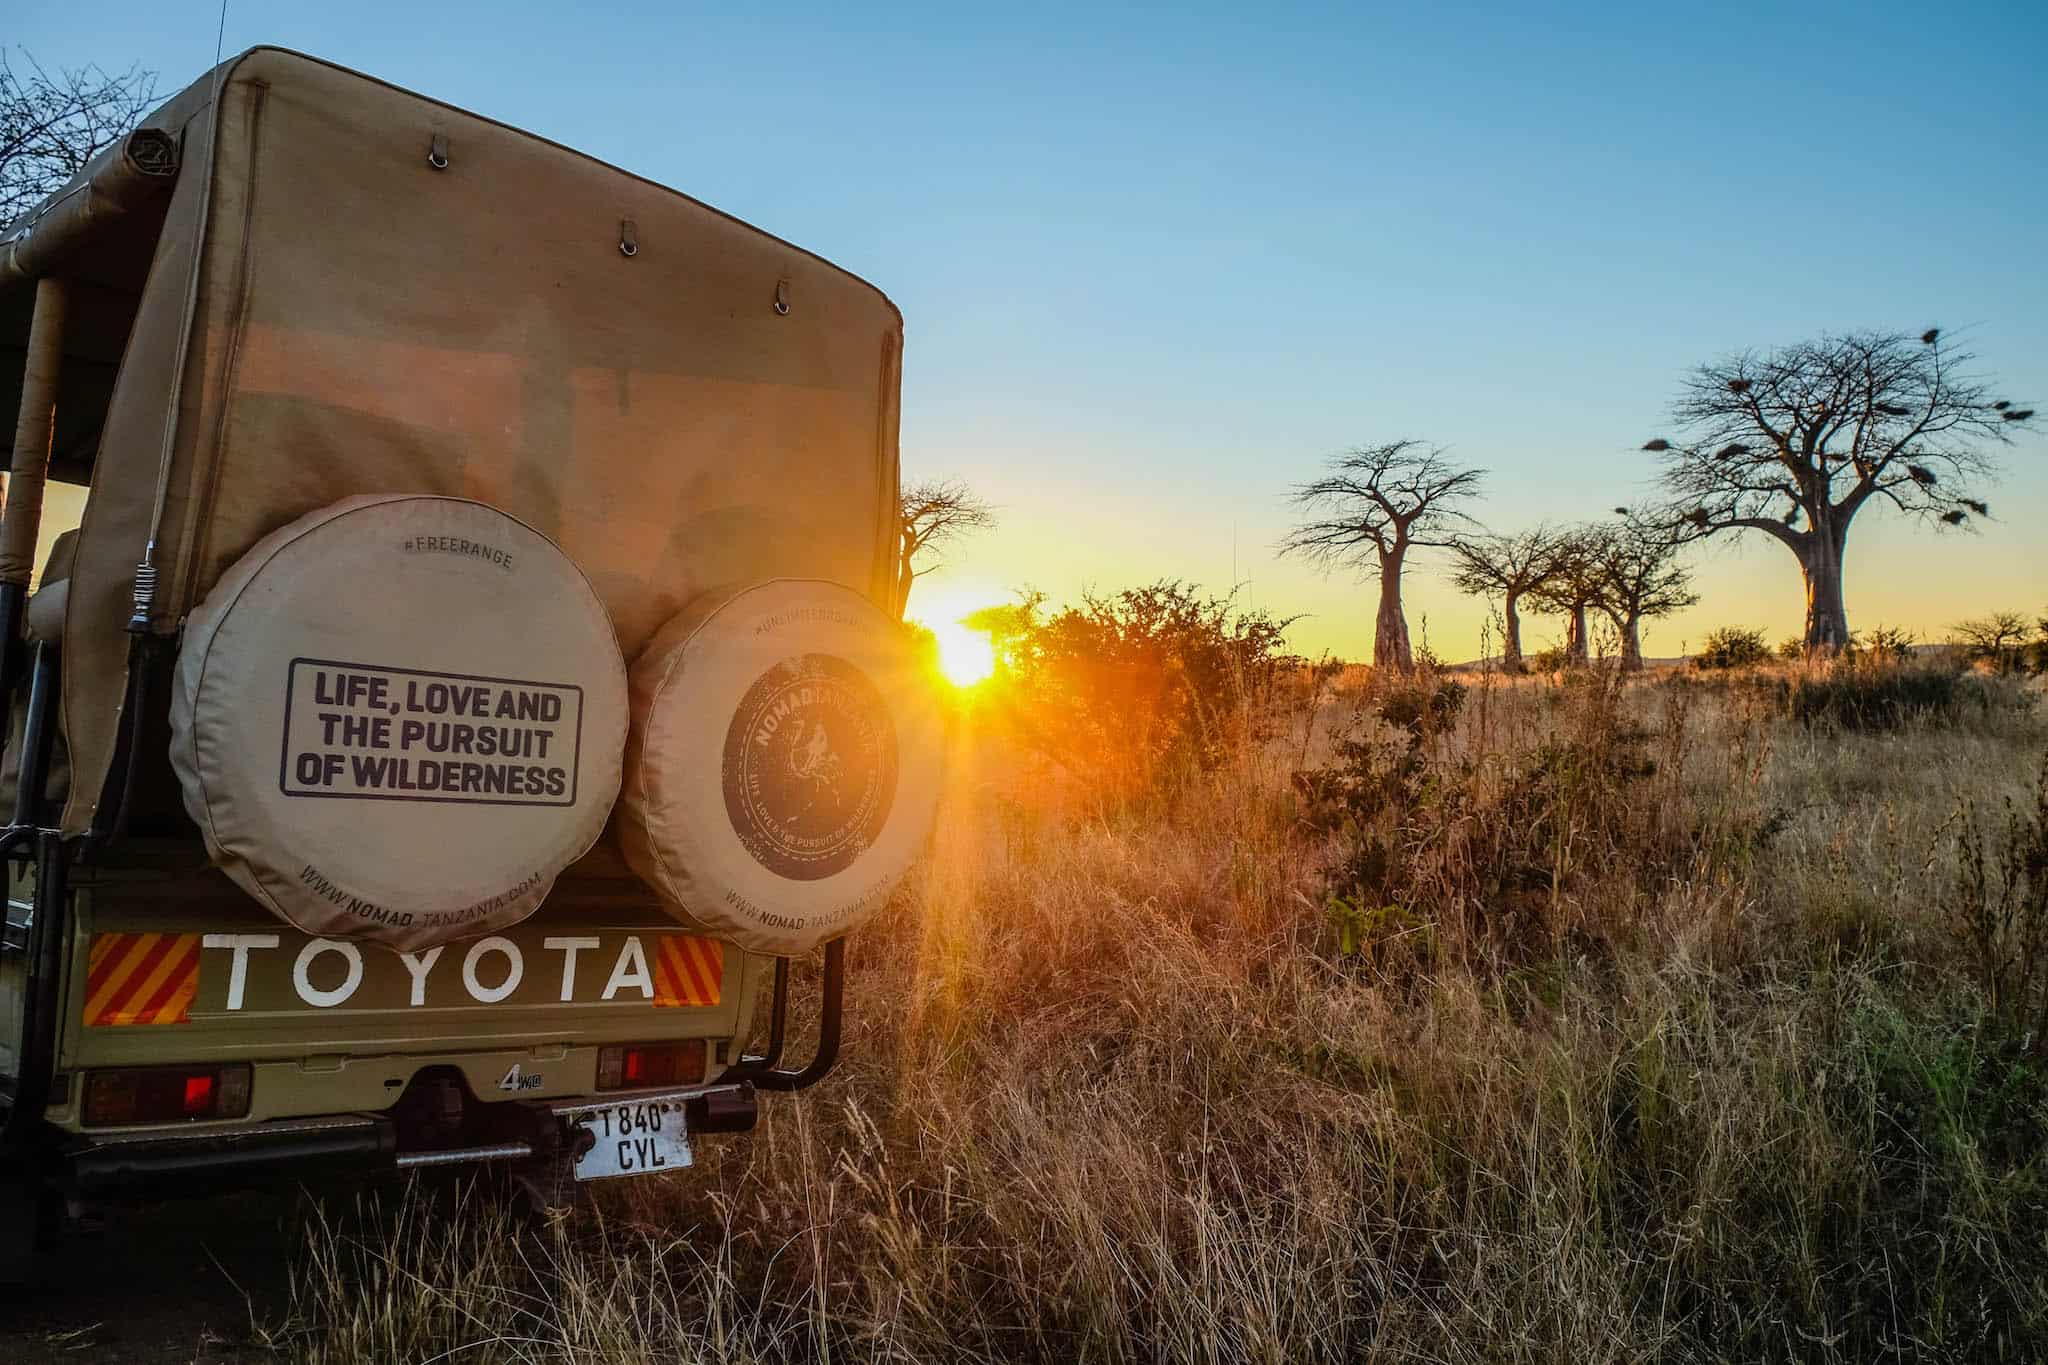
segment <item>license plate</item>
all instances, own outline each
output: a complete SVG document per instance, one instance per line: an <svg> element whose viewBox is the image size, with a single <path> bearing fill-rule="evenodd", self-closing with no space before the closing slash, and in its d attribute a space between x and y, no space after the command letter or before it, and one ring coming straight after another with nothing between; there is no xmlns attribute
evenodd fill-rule
<svg viewBox="0 0 2048 1365"><path fill-rule="evenodd" d="M574 1174L579 1181L659 1173L692 1165L693 1157L686 1130L684 1102L678 1100L630 1101L570 1110L563 1116L592 1137L591 1145L575 1159Z"/></svg>

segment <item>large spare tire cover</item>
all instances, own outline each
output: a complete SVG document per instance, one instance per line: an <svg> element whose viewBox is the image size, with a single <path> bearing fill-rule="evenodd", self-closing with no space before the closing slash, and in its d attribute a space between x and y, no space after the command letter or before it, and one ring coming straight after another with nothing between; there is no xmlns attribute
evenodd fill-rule
<svg viewBox="0 0 2048 1365"><path fill-rule="evenodd" d="M901 626L848 588L815 580L776 580L698 603L662 628L630 670L632 724L619 812L620 841L627 860L678 916L752 951L793 956L853 927L876 911L925 847L941 783L944 737L928 684Z"/></svg>
<svg viewBox="0 0 2048 1365"><path fill-rule="evenodd" d="M172 756L186 802L217 865L260 902L309 934L374 939L404 951L517 923L537 907L560 872L599 838L618 791L627 710L624 666L607 611L577 567L549 539L503 512L473 501L441 496L347 498L267 536L226 572L187 622L172 701Z"/></svg>

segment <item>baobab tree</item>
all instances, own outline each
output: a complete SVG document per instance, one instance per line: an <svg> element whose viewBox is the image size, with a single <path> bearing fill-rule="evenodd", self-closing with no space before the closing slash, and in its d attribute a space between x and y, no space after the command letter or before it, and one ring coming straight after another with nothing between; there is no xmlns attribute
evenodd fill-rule
<svg viewBox="0 0 2048 1365"><path fill-rule="evenodd" d="M133 66L114 76L93 65L48 71L26 52L20 53L20 68L0 49L0 226L21 215L69 181L95 154L127 133L154 102L156 74Z"/></svg>
<svg viewBox="0 0 2048 1365"><path fill-rule="evenodd" d="M1457 527L1468 519L1459 507L1478 490L1484 471L1448 463L1444 450L1410 439L1355 448L1332 458L1326 476L1297 487L1292 500L1308 517L1279 544L1280 553L1304 558L1326 573L1342 566L1377 574L1380 586L1373 655L1374 666L1403 670L1413 668L1413 654L1401 598L1402 574L1411 548L1450 546Z"/></svg>
<svg viewBox="0 0 2048 1365"><path fill-rule="evenodd" d="M1601 526L1581 526L1559 533L1552 571L1529 595L1530 601L1544 612L1566 617L1565 655L1568 666L1582 666L1590 662L1588 611L1602 602L1607 586L1604 557L1609 530Z"/></svg>
<svg viewBox="0 0 2048 1365"><path fill-rule="evenodd" d="M921 481L903 488L899 500L899 538L894 610L899 619L903 616L914 580L940 566L944 562L928 556L921 567L916 562L922 554L970 532L994 527L996 520L994 508L976 496L958 479Z"/></svg>
<svg viewBox="0 0 2048 1365"><path fill-rule="evenodd" d="M1700 596L1690 588L1690 572L1678 559L1683 542L1670 516L1634 517L1604 529L1592 545L1600 581L1595 603L1613 622L1621 641L1621 666L1624 671L1640 671L1644 666L1640 639L1642 620L1666 615L1697 603Z"/></svg>
<svg viewBox="0 0 2048 1365"><path fill-rule="evenodd" d="M1462 592L1479 597L1498 596L1502 602L1503 642L1502 667L1509 673L1522 673L1524 665L1521 635L1520 607L1525 597L1543 586L1557 572L1566 547L1565 538L1553 528L1541 525L1515 534L1487 533L1456 538L1451 546L1454 563L1452 581Z"/></svg>
<svg viewBox="0 0 2048 1365"><path fill-rule="evenodd" d="M1843 562L1849 528L1861 509L1874 500L1942 527L1960 527L1989 514L1979 486L1996 473L1989 447L2009 442L2014 429L2032 420L2033 410L1999 398L1967 369L1971 358L1930 329L1920 335L1872 332L1831 335L1762 353L1743 352L1700 367L1688 381L1674 409L1680 440L1652 439L1643 448L1662 457L1662 483L1678 504L1684 533L1695 537L1742 530L1770 535L1788 548L1799 561L1808 597L1804 643L1809 650L1836 651L1850 642L1843 586Z"/></svg>

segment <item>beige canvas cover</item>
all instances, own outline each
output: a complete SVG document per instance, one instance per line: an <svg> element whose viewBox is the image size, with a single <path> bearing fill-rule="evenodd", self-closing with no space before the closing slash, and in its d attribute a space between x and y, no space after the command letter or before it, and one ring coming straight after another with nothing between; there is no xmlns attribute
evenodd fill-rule
<svg viewBox="0 0 2048 1365"><path fill-rule="evenodd" d="M538 907L563 869L590 849L604 829L618 791L627 718L627 679L608 618L585 577L555 546L515 519L473 500L387 495L346 498L271 533L226 572L188 619L170 705L171 753L187 807L215 863L260 903L309 934L375 940L404 952L513 925Z"/></svg>
<svg viewBox="0 0 2048 1365"><path fill-rule="evenodd" d="M553 538L591 577L629 658L705 587L784 575L828 579L884 602L893 565L900 316L878 291L826 262L669 190L504 126L298 54L259 48L229 61L146 121L177 136L183 159L107 413L67 606L64 718L75 773L64 828L83 831L94 815L120 721L133 570L157 524L155 630L170 633L223 572L262 537L312 510L356 493L446 494L491 503Z"/></svg>
<svg viewBox="0 0 2048 1365"><path fill-rule="evenodd" d="M659 633L631 670L631 724L616 823L626 860L679 917L753 951L794 956L856 927L878 911L926 846L940 793L944 758L942 723L921 665L897 622L848 589L824 581L778 580L706 597Z"/></svg>

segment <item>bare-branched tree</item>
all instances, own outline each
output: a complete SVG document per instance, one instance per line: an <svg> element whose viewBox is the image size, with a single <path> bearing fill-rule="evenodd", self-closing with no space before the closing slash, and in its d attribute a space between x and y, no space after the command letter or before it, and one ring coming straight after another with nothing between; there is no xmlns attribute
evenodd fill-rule
<svg viewBox="0 0 2048 1365"><path fill-rule="evenodd" d="M1808 594L1805 641L1809 650L1836 651L1850 642L1842 582L1843 557L1851 522L1874 498L1901 512L1953 528L1989 514L1980 486L1996 472L1989 450L2035 414L1998 397L1967 369L1970 359L1931 329L1919 335L1871 332L1828 336L1763 353L1746 352L1703 366L1692 375L1673 411L1683 440L1653 439L1644 448L1663 457L1663 484L1676 500L1688 536L1747 530L1773 536L1795 554Z"/></svg>
<svg viewBox="0 0 2048 1365"><path fill-rule="evenodd" d="M20 53L19 71L4 50L0 50L0 225L13 221L70 180L95 154L127 133L154 102L156 75L135 65L115 76L94 65L49 71L25 51Z"/></svg>
<svg viewBox="0 0 2048 1365"><path fill-rule="evenodd" d="M1501 664L1508 673L1521 673L1524 667L1520 611L1524 598L1544 585L1557 572L1567 539L1552 527L1540 526L1514 534L1486 533L1456 538L1451 547L1454 562L1452 581L1464 594L1501 598L1504 645Z"/></svg>
<svg viewBox="0 0 2048 1365"><path fill-rule="evenodd" d="M2024 662L2030 630L2026 618L2019 613L2010 611L1996 611L1958 622L1951 629L1952 642L1962 648L1969 659L1987 663L2000 672L2017 672Z"/></svg>
<svg viewBox="0 0 2048 1365"><path fill-rule="evenodd" d="M957 479L920 481L901 490L899 506L899 544L894 606L897 617L903 616L914 581L943 563L927 555L923 565L916 563L921 555L976 530L989 529L996 524L995 510Z"/></svg>
<svg viewBox="0 0 2048 1365"><path fill-rule="evenodd" d="M1640 671L1644 666L1641 645L1641 621L1663 616L1696 604L1700 596L1690 588L1690 571L1678 561L1683 542L1672 517L1652 515L1635 517L1605 529L1594 546L1602 582L1595 604L1612 620L1621 640L1621 666L1624 671Z"/></svg>
<svg viewBox="0 0 2048 1365"><path fill-rule="evenodd" d="M1603 603L1607 587L1605 552L1611 533L1605 526L1580 526L1560 533L1551 573L1529 595L1529 599L1540 611L1566 617L1565 657L1569 666L1585 666L1590 658L1588 622L1588 610Z"/></svg>
<svg viewBox="0 0 2048 1365"><path fill-rule="evenodd" d="M1450 464L1442 447L1430 448L1413 439L1355 448L1333 458L1326 476L1297 487L1292 500L1308 517L1279 544L1280 553L1301 556L1325 572L1342 567L1376 572L1381 586L1374 641L1374 665L1405 670L1413 667L1413 654L1401 599L1402 575L1408 552L1415 547L1444 547L1453 543L1455 530L1468 519L1459 506L1477 492L1484 471Z"/></svg>

